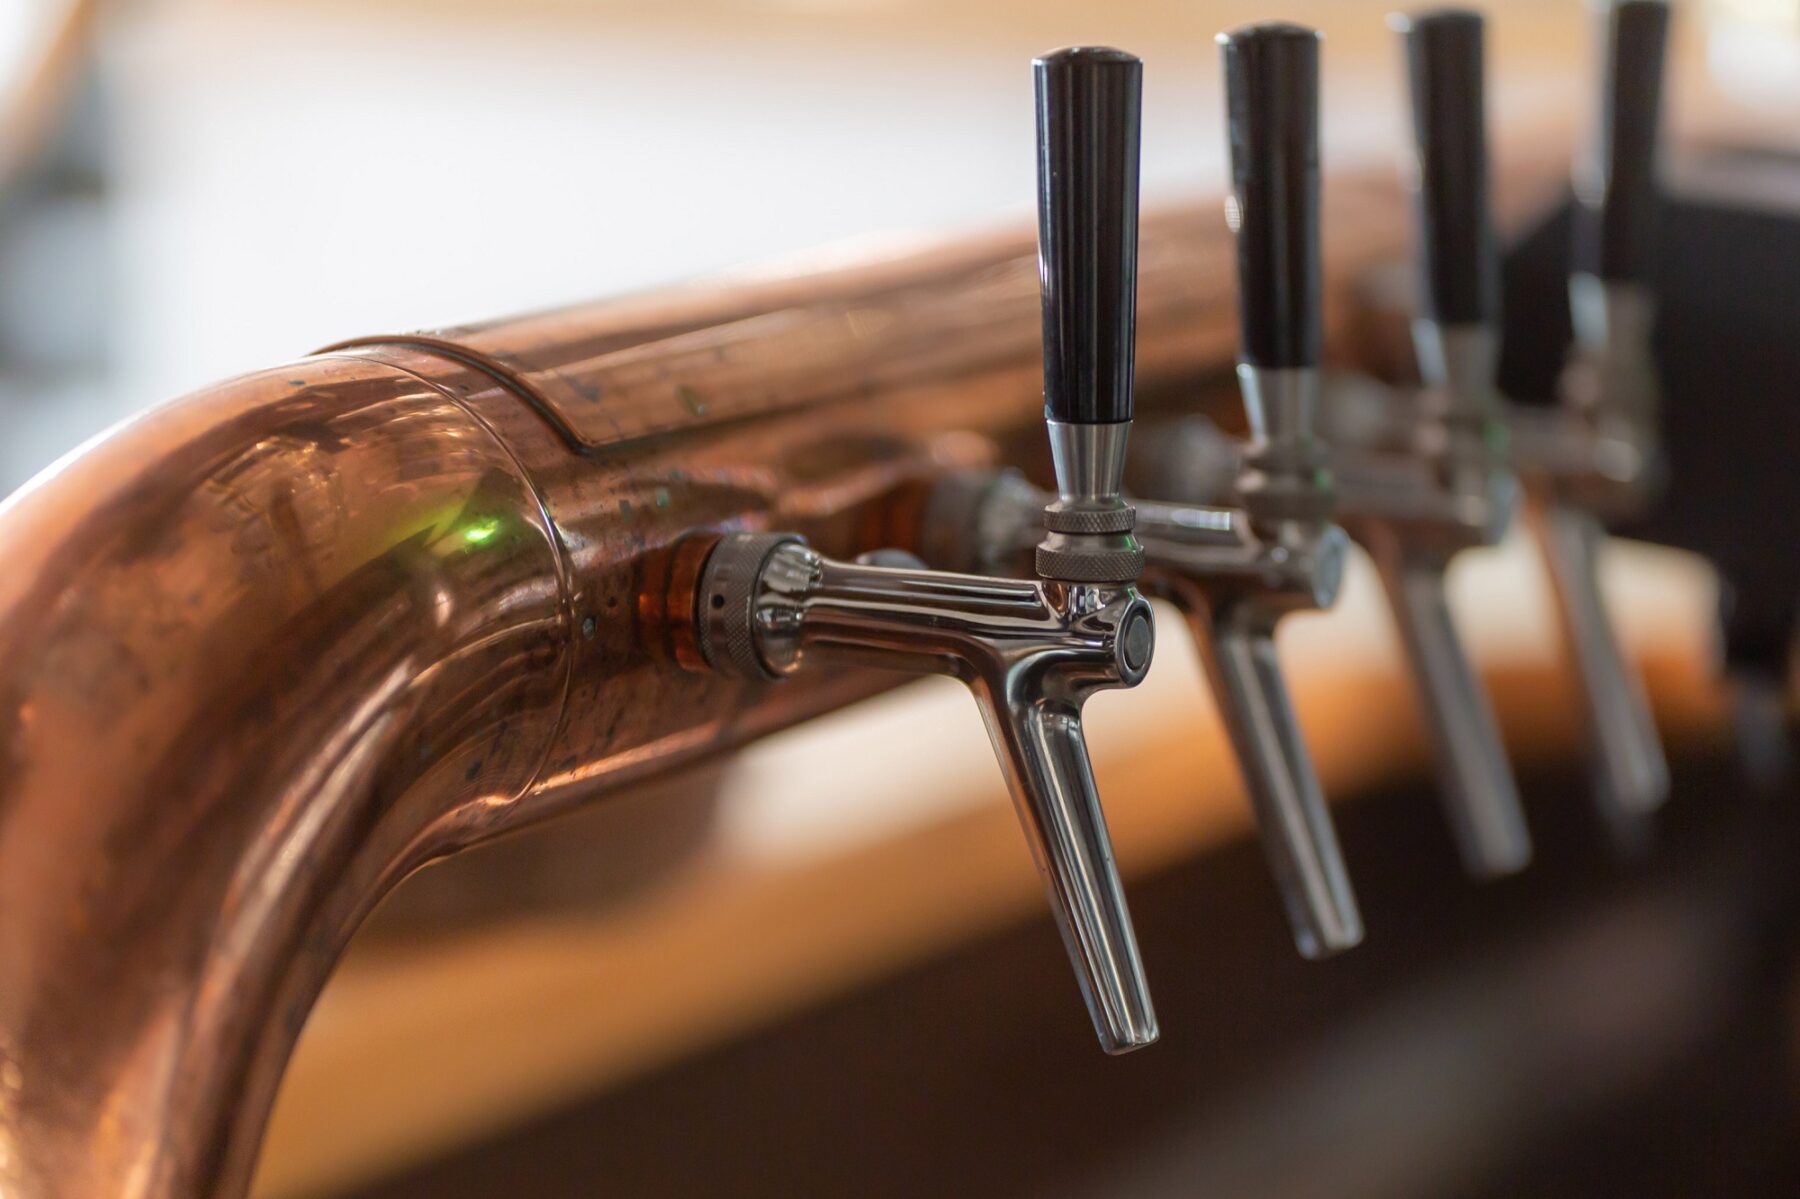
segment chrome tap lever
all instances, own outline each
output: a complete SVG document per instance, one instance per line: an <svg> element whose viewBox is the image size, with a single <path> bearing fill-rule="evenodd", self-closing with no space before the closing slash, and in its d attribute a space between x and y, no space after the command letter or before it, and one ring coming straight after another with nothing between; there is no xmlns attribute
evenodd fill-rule
<svg viewBox="0 0 1800 1199"><path fill-rule="evenodd" d="M1588 150L1576 165L1575 189L1578 206L1574 255L1575 273L1607 282L1641 285L1647 282L1658 201L1656 170L1659 126L1670 9L1667 0L1615 0L1597 6L1602 25L1603 81L1599 118Z"/></svg>
<svg viewBox="0 0 1800 1199"><path fill-rule="evenodd" d="M1527 866L1533 853L1518 790L1489 701L1454 625L1445 593L1445 570L1456 551L1499 540L1516 505L1517 488L1502 455L1504 428L1492 378L1497 358L1498 260L1489 211L1483 83L1483 18L1470 10L1442 9L1391 21L1404 40L1413 114L1420 298L1413 329L1424 389L1418 394L1414 436L1415 461L1343 463L1345 517L1376 560L1434 748L1446 817L1466 872L1481 879L1507 875ZM1408 503L1385 512L1383 474L1410 481Z"/></svg>
<svg viewBox="0 0 1800 1199"><path fill-rule="evenodd" d="M1133 55L1106 47L1073 47L1047 54L1033 61L1037 124L1039 255L1044 337L1045 408L1048 421L1078 424L1112 424L1131 420L1137 262L1138 188L1142 62Z"/></svg>
<svg viewBox="0 0 1800 1199"><path fill-rule="evenodd" d="M1240 328L1238 371L1252 439L1247 462L1265 478L1251 481L1256 495L1293 493L1302 505L1301 518L1316 518L1330 512L1310 478L1325 467L1323 454L1313 437L1322 337L1321 263L1319 217L1318 94L1319 35L1308 27L1271 21L1247 26L1219 36L1225 74L1232 185L1227 212L1236 240Z"/></svg>
<svg viewBox="0 0 1800 1199"><path fill-rule="evenodd" d="M1418 260L1421 282L1416 320L1447 328L1466 326L1491 328L1499 313L1499 267L1489 209L1484 93L1484 19L1472 10L1448 8L1392 17L1389 24L1404 38L1416 157L1413 180L1418 213ZM1484 391L1491 386L1488 378L1474 380Z"/></svg>
<svg viewBox="0 0 1800 1199"><path fill-rule="evenodd" d="M1045 578L1076 582L1131 583L1142 572L1143 551L1131 534L1135 515L1121 497L1126 448L1132 420L1137 247L1141 61L1110 48L1080 47L1053 52L1033 62L1037 112L1039 255L1043 325L1045 406L1059 497L1043 509L1046 534L1036 553L1037 572Z"/></svg>
<svg viewBox="0 0 1800 1199"><path fill-rule="evenodd" d="M1182 605L1195 631L1298 948L1307 957L1322 957L1358 944L1364 929L1328 811L1280 672L1272 633L1281 614L1296 608L1327 605L1336 597L1345 537L1331 522L1332 491L1323 448L1313 437L1321 340L1318 119L1319 37L1312 29L1267 22L1221 34L1233 189L1227 208L1237 247L1241 338L1238 372L1252 437L1235 490L1249 517L1236 546L1195 546L1190 522L1177 509L1145 535L1167 589Z"/></svg>
<svg viewBox="0 0 1800 1199"><path fill-rule="evenodd" d="M1659 202L1657 168L1662 86L1670 11L1667 0L1616 0L1598 5L1603 76L1596 126L1573 171L1575 200L1569 288L1575 347L1561 383L1563 403L1602 423L1628 426L1626 433L1651 448L1659 396L1650 343L1654 314L1649 271Z"/></svg>
<svg viewBox="0 0 1800 1199"><path fill-rule="evenodd" d="M706 559L695 595L696 641L710 668L752 679L780 679L819 659L957 677L967 684L979 703L1103 1049L1119 1054L1154 1042L1157 1024L1083 736L1081 706L1095 690L1136 685L1147 672L1155 642L1150 607L1133 585L1143 560L1119 486L1131 414L1140 63L1117 50L1081 48L1050 54L1034 63L1039 121L1041 266L1044 294L1046 404L1060 495L1044 507L1037 580L932 571L877 552L848 563L827 558L788 533L724 536Z"/></svg>
<svg viewBox="0 0 1800 1199"><path fill-rule="evenodd" d="M1498 349L1499 261L1490 216L1484 97L1484 20L1479 13L1461 9L1436 9L1421 14L1396 17L1390 22L1404 40L1412 111L1416 165L1413 173L1418 233L1419 299L1414 321L1415 342L1428 416L1449 426L1448 434L1477 439L1452 458L1494 454L1501 413L1493 382Z"/></svg>
<svg viewBox="0 0 1800 1199"><path fill-rule="evenodd" d="M1627 660L1598 589L1597 554L1606 533L1593 509L1628 510L1643 503L1657 475L1656 416L1659 392L1651 352L1653 309L1647 270L1657 202L1657 139L1669 6L1662 0L1618 0L1601 8L1605 70L1597 133L1575 171L1576 213L1570 293L1576 341L1561 379L1560 440L1595 448L1572 456L1576 469L1539 468L1552 454L1534 454L1530 443L1521 448L1521 468L1537 476L1533 524L1550 574L1565 642L1574 663L1596 762L1597 792L1604 816L1616 827L1626 827L1661 805L1670 789L1669 769L1641 681ZM1538 442L1553 451L1557 437L1538 435Z"/></svg>
<svg viewBox="0 0 1800 1199"><path fill-rule="evenodd" d="M1512 873L1528 865L1533 852L1517 788L1488 698L1455 628L1445 593L1445 574L1456 553L1500 541L1517 507L1519 487L1509 468L1504 408L1495 390L1499 267L1489 211L1483 89L1483 19L1472 11L1444 9L1390 19L1403 38L1411 96L1420 286L1413 330L1423 387L1409 393L1364 380L1340 383L1330 415L1338 518L1375 559L1433 748L1446 817L1465 869L1480 879Z"/></svg>
<svg viewBox="0 0 1800 1199"><path fill-rule="evenodd" d="M1060 915L1069 949L1087 964L1089 1000L1113 1053L1154 1040L1155 1024L1082 735L1079 705L1093 689L1137 683L1148 668L1154 638L1148 605L1132 586L1143 568L1143 551L1131 534L1134 515L1119 493L1132 416L1137 257L1139 150L1142 64L1135 56L1107 47L1076 47L1047 54L1033 62L1037 117L1039 256L1044 336L1045 406L1059 497L1043 509L1044 538L1035 551L1039 590L1078 632L1107 633L1096 645L1106 656L1086 660L1065 650L1035 655L986 685L984 713Z"/></svg>

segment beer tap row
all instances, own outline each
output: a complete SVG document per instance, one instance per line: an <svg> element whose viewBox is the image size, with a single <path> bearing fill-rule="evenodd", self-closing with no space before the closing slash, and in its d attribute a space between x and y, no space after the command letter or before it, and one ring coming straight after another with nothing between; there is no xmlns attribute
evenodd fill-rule
<svg viewBox="0 0 1800 1199"><path fill-rule="evenodd" d="M1248 437L1206 433L1182 453L1159 453L1146 497L1123 493L1132 422L1142 62L1127 52L1094 46L1059 50L1034 61L1045 420L1056 482L1042 491L1011 470L960 471L938 481L923 506L918 543L837 561L787 531L727 533L711 548L693 591L694 637L705 669L768 684L831 662L960 679L982 714L1103 1048L1117 1054L1154 1042L1158 1025L1085 742L1082 703L1098 690L1135 686L1153 667L1152 595L1170 601L1193 630L1299 952L1316 959L1355 947L1364 933L1348 870L1275 651L1283 617L1334 604L1352 539L1375 561L1434 747L1445 819L1467 873L1483 880L1525 869L1534 850L1505 746L1446 599L1445 574L1459 553L1496 543L1524 513L1549 565L1594 749L1597 804L1611 823L1643 822L1668 793L1668 771L1643 694L1609 622L1594 568L1605 517L1644 502L1656 483L1655 404L1642 247L1655 193L1656 131L1667 5L1660 0L1621 0L1604 11L1605 70L1598 135L1576 174L1580 230L1570 285L1579 336L1554 410L1516 409L1498 394L1499 258L1489 210L1482 15L1448 8L1396 19L1411 97L1419 280L1413 325L1420 386L1358 388L1375 419L1338 420L1339 389L1323 375L1318 34L1299 25L1270 21L1221 34L1231 185L1225 216L1235 236L1240 339L1237 371Z"/></svg>

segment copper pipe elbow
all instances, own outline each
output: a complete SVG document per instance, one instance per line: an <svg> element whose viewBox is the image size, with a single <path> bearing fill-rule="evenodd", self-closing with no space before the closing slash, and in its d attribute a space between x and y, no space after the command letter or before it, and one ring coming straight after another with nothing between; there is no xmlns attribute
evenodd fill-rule
<svg viewBox="0 0 1800 1199"><path fill-rule="evenodd" d="M0 695L0 1190L17 1195L186 1195L242 1191L284 1058L343 942L392 881L504 816L538 774L563 707L573 639L560 554L539 500L513 456L468 409L406 372L375 363L324 359L236 381L150 413L0 506Z"/></svg>

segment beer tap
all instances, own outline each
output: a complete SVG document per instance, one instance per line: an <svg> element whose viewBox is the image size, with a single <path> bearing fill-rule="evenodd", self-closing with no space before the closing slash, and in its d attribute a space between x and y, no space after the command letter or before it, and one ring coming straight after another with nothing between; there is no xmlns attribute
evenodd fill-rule
<svg viewBox="0 0 1800 1199"><path fill-rule="evenodd" d="M1359 943L1363 926L1319 783L1289 699L1274 645L1274 630L1285 613L1331 605L1339 588L1347 547L1346 535L1331 521L1332 492L1322 447L1313 434L1320 338L1317 117L1318 35L1288 24L1263 24L1222 35L1234 185L1231 222L1237 237L1243 335L1239 374L1253 441L1228 452L1237 463L1227 507L1136 500L1138 535L1148 562L1143 586L1180 606L1200 647L1297 946L1309 958L1324 957ZM1036 535L1036 517L1047 499L1015 472L962 472L937 485L925 504L920 547L934 564L994 572L1018 570Z"/></svg>
<svg viewBox="0 0 1800 1199"><path fill-rule="evenodd" d="M1445 810L1464 868L1475 877L1495 877L1522 870L1533 854L1515 782L1488 698L1468 658L1447 603L1444 577L1455 554L1501 540L1517 505L1518 486L1505 461L1503 414L1493 380L1498 353L1499 264L1489 216L1483 85L1483 19L1472 11L1445 9L1393 20L1405 46L1413 119L1420 288L1412 332L1423 386L1415 395L1391 394L1388 432L1360 445L1336 444L1340 519L1376 562L1432 739Z"/></svg>
<svg viewBox="0 0 1800 1199"><path fill-rule="evenodd" d="M1488 221L1481 79L1482 21L1472 13L1444 11L1398 22L1407 44L1414 105L1423 296L1414 338L1426 386L1417 394L1388 390L1371 380L1334 381L1324 416L1337 519L1372 555L1382 577L1433 743L1449 825L1465 868L1476 877L1495 877L1523 869L1532 853L1516 787L1489 703L1458 637L1445 595L1444 574L1455 553L1499 541L1517 504L1518 486L1503 457L1505 429L1494 385L1498 267ZM1191 424L1183 430L1182 445L1194 462L1215 462L1222 433ZM1217 499L1200 484L1184 486L1164 453L1157 474L1157 491L1194 500ZM1317 362L1315 319L1309 362ZM1139 530L1147 534L1150 509L1144 509ZM1252 219L1240 199L1237 221Z"/></svg>
<svg viewBox="0 0 1800 1199"><path fill-rule="evenodd" d="M1559 384L1559 405L1551 409L1514 408L1511 417L1513 460L1528 486L1530 519L1551 575L1563 639L1574 664L1596 761L1597 791L1604 815L1615 828L1629 830L1663 802L1669 789L1669 772L1641 681L1624 656L1600 593L1596 558L1606 536L1602 519L1639 513L1658 487L1660 468L1656 431L1658 387L1651 349L1653 308L1648 276L1657 192L1655 169L1663 58L1670 12L1666 0L1619 0L1600 8L1605 67L1598 131L1575 171L1575 231L1569 287L1575 342Z"/></svg>
<svg viewBox="0 0 1800 1199"><path fill-rule="evenodd" d="M1045 407L1059 494L1041 509L1045 533L1036 548L1036 578L1025 580L928 570L907 555L883 551L851 561L828 559L789 533L732 533L721 538L704 563L695 595L696 641L713 671L770 682L831 662L956 677L969 686L981 709L1104 1050L1119 1054L1154 1042L1158 1028L1083 736L1082 704L1095 691L1138 684L1149 667L1154 642L1150 606L1134 586L1144 561L1119 483L1132 419L1141 63L1116 49L1079 48L1056 52L1034 62L1038 119L1040 247L1045 355Z"/></svg>

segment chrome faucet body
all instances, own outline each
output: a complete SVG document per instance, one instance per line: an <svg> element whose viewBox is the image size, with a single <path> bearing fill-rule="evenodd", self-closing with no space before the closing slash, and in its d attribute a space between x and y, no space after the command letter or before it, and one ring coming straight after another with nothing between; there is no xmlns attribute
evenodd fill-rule
<svg viewBox="0 0 1800 1199"><path fill-rule="evenodd" d="M1058 483L1056 495L1040 505L1043 534L1035 547L1035 580L935 571L891 549L848 562L823 557L791 533L730 533L707 556L692 598L695 641L707 667L753 680L776 681L822 660L959 678L977 698L1102 1046L1113 1054L1152 1044L1158 1028L1082 732L1082 704L1097 690L1136 685L1149 668L1155 639L1150 607L1134 587L1144 555L1133 535L1134 511L1119 496L1133 409L1140 61L1116 49L1083 47L1057 51L1034 61L1039 153L1039 256L1044 333L1046 419Z"/></svg>
<svg viewBox="0 0 1800 1199"><path fill-rule="evenodd" d="M1147 561L1141 584L1149 594L1169 599L1181 610L1200 649L1297 946L1304 957L1321 958L1352 947L1362 939L1363 925L1328 812L1275 652L1274 631L1282 615L1332 605L1339 590L1348 544L1345 534L1327 519L1287 517L1259 522L1245 507L1155 502L1134 498L1136 535ZM934 565L992 573L1024 573L1037 539L1036 518L1050 498L1015 471L969 471L951 475L933 490L924 508L922 551ZM1329 490L1314 498L1329 506Z"/></svg>
<svg viewBox="0 0 1800 1199"><path fill-rule="evenodd" d="M1595 761L1595 788L1603 817L1629 840L1640 822L1663 803L1670 789L1669 769L1641 678L1629 662L1605 606L1599 575L1599 556L1606 539L1605 520L1640 514L1659 491L1663 472L1657 433L1658 388L1650 347L1653 308L1647 291L1634 284L1608 283L1580 274L1570 284L1578 338L1559 384L1561 403L1553 409L1514 407L1510 413L1513 461L1527 485L1529 519L1552 582L1562 639L1573 662Z"/></svg>
<svg viewBox="0 0 1800 1199"><path fill-rule="evenodd" d="M1435 753L1445 813L1465 869L1478 879L1510 874L1526 867L1533 853L1517 787L1491 705L1455 626L1445 590L1446 572L1457 553L1498 543L1518 507L1519 487L1506 458L1506 430L1494 381L1498 355L1499 265L1489 208L1485 108L1485 20L1478 12L1442 7L1390 20L1403 40L1412 110L1418 289L1412 338L1423 386L1415 391L1367 391L1384 416L1361 424L1377 435L1360 440L1342 431L1335 441L1341 519L1372 556L1384 586Z"/></svg>
<svg viewBox="0 0 1800 1199"><path fill-rule="evenodd" d="M1474 324L1447 327L1422 319L1415 323L1415 343L1425 387L1415 394L1362 382L1341 389L1333 408L1346 418L1332 438L1339 516L1353 537L1369 551L1382 581L1434 748L1445 813L1466 872L1481 879L1512 874L1528 865L1533 851L1519 795L1491 704L1452 619L1444 579L1455 554L1501 541L1518 507L1519 486L1505 459L1505 433L1492 383L1497 344L1492 328ZM1346 411L1358 402L1378 411L1352 416Z"/></svg>
<svg viewBox="0 0 1800 1199"><path fill-rule="evenodd" d="M1326 803L1282 674L1275 644L1275 629L1284 615L1334 604L1342 579L1348 539L1332 520L1334 490L1323 447L1314 436L1319 374L1310 366L1271 368L1240 362L1238 378L1251 434L1225 510L1162 504L1144 506L1139 527L1150 565L1145 585L1181 607L1200 652L1255 813L1267 861L1280 890L1297 947L1309 959L1327 956L1360 943L1364 928Z"/></svg>
<svg viewBox="0 0 1800 1199"><path fill-rule="evenodd" d="M988 577L829 559L789 534L739 534L724 538L707 563L698 595L699 646L714 669L762 680L781 678L822 661L960 678L974 694L1004 772L1104 1048L1118 1054L1154 1042L1158 1030L1083 738L1081 704L1097 690L1136 685L1148 670L1154 639L1149 605L1130 583L1089 583Z"/></svg>
<svg viewBox="0 0 1800 1199"><path fill-rule="evenodd" d="M1263 454L1264 468L1215 427L1192 421L1179 440L1201 462L1244 453L1242 475L1251 482L1212 496L1183 485L1176 456L1164 455L1152 487L1214 502L1241 496L1248 533L1259 553L1220 545L1229 535L1206 531L1213 544L1194 548L1196 511L1140 503L1139 531L1154 570L1168 559L1231 573L1230 562L1260 557L1264 589L1235 619L1257 623L1296 607L1328 606L1338 587L1349 535L1367 549L1378 568L1433 742L1447 818L1465 868L1478 878L1517 872L1529 862L1533 849L1493 711L1454 625L1443 577L1457 552L1499 542L1518 508L1520 488L1505 458L1506 432L1491 391L1493 336L1484 328L1441 329L1421 321L1419 357L1433 384L1414 394L1363 378L1332 377L1327 386L1322 439L1311 456ZM1284 459L1291 465L1284 486L1270 488L1267 463ZM1314 489L1312 512L1295 505L1308 482ZM1217 482L1222 472L1190 474Z"/></svg>
<svg viewBox="0 0 1800 1199"><path fill-rule="evenodd" d="M1617 0L1596 10L1604 70L1593 139L1575 167L1575 239L1569 288L1575 340L1559 384L1558 408L1513 414L1515 463L1531 486L1533 526L1549 569L1568 652L1575 664L1596 761L1596 788L1603 815L1628 843L1670 791L1669 770L1641 681L1628 664L1606 612L1598 581L1598 552L1606 537L1602 520L1640 513L1661 487L1663 472L1657 433L1660 398L1651 345L1655 310L1648 285L1658 192L1656 169L1664 58L1671 10L1666 0Z"/></svg>
<svg viewBox="0 0 1800 1199"><path fill-rule="evenodd" d="M1332 493L1323 450L1312 434L1318 397L1319 298L1317 114L1318 37L1313 31L1285 23L1264 23L1221 34L1233 168L1243 342L1238 373L1253 439L1210 460L1234 460L1231 507L1160 503L1140 505L1135 530L1146 587L1180 605L1200 646L1297 946L1306 957L1324 957L1359 943L1363 926L1322 793L1281 676L1273 639L1275 624L1288 611L1329 604L1335 597L1343 566L1344 534L1331 523ZM1016 573L1036 534L1032 516L1041 510L1049 537L1035 551L1040 574L1054 561L1045 550L1074 526L1068 513L1071 456L1057 448L1058 496L1050 502L1015 473L966 474L941 483L926 504L920 548L935 565Z"/></svg>

